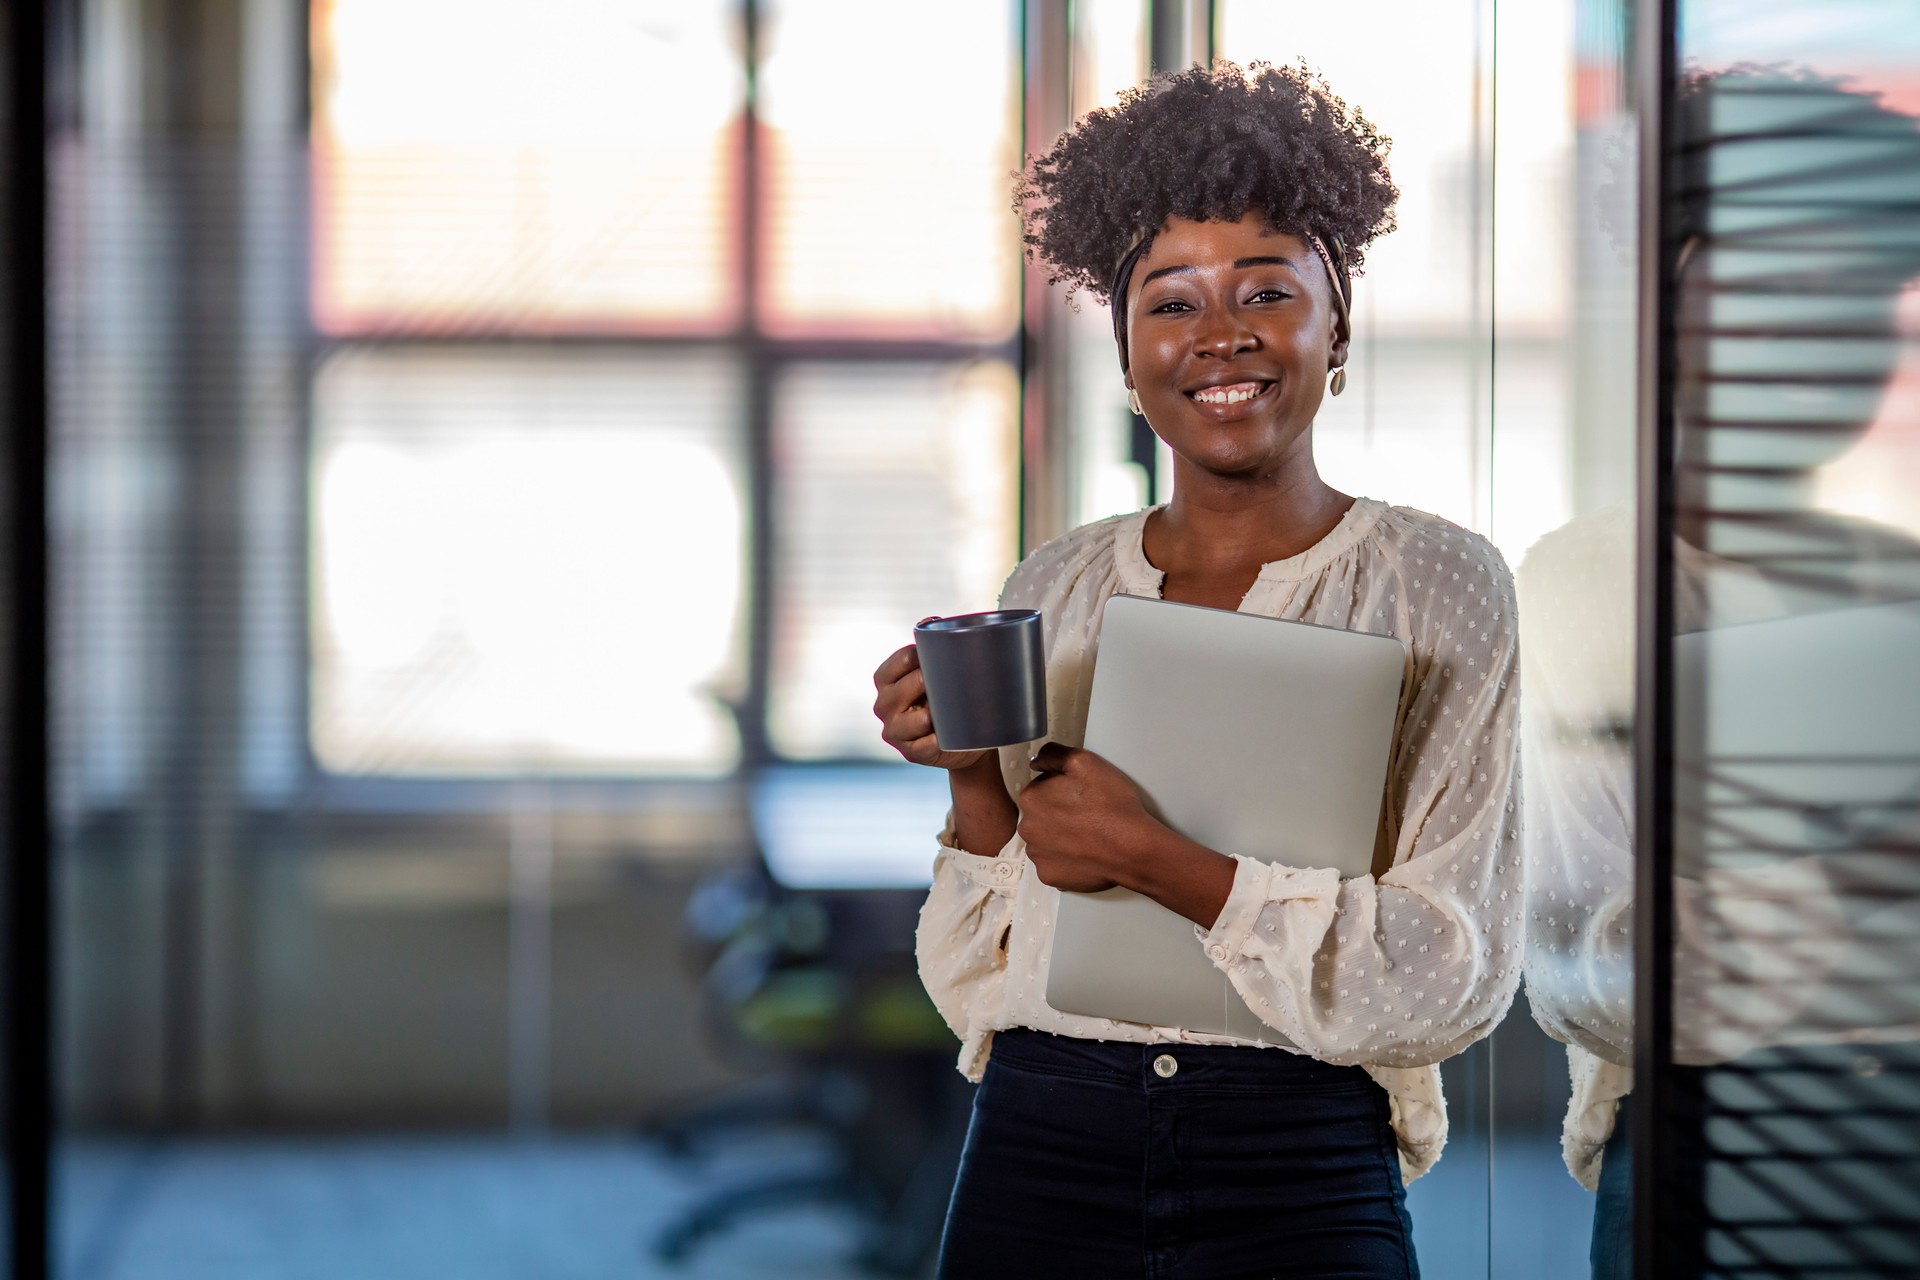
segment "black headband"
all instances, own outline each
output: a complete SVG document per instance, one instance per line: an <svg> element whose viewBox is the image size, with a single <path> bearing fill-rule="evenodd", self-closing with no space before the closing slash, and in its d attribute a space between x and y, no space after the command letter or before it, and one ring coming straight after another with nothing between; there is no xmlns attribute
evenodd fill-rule
<svg viewBox="0 0 1920 1280"><path fill-rule="evenodd" d="M1117 264L1109 296L1113 327L1123 372L1128 369L1126 333L1126 295L1131 276L1140 258L1151 241L1151 237L1141 233L1120 258Z"/></svg>

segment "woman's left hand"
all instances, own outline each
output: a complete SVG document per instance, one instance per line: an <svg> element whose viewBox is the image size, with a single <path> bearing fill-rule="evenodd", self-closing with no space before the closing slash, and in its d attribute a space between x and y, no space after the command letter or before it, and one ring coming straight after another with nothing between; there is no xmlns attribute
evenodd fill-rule
<svg viewBox="0 0 1920 1280"><path fill-rule="evenodd" d="M1127 868L1146 840L1165 828L1148 812L1136 786L1121 770L1096 753L1049 742L1033 757L1032 764L1043 775L1029 783L1018 799L1020 814L1018 829L1039 880L1055 889L1076 892L1097 892L1128 882Z"/></svg>

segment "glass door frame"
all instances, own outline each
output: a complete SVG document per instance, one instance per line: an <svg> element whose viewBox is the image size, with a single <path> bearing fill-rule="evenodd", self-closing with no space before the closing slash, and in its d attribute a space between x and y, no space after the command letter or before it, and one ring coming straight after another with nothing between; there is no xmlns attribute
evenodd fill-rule
<svg viewBox="0 0 1920 1280"><path fill-rule="evenodd" d="M5 899L4 941L5 1039L0 1051L6 1136L5 1275L12 1280L39 1280L49 1266L52 1115L52 925L50 860L48 664L48 551L47 228L49 96L56 4L31 1L10 7L0 36L5 48L5 199L0 202L0 243L6 244L3 311L5 431L0 433L4 532L0 532L0 581L5 673L0 679L0 753L5 756L4 833L0 838L0 889Z"/></svg>

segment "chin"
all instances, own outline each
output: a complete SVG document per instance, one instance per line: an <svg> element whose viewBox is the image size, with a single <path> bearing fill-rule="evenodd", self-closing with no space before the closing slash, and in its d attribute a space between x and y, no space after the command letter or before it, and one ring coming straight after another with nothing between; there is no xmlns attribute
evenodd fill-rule
<svg viewBox="0 0 1920 1280"><path fill-rule="evenodd" d="M1224 476L1252 476L1281 465L1290 451L1296 437L1280 439L1264 435L1258 441L1245 439L1245 432L1231 432L1240 438L1222 442L1230 447L1209 450L1202 447L1186 455L1193 464L1211 473ZM1226 435L1232 429L1215 427L1214 431Z"/></svg>
<svg viewBox="0 0 1920 1280"><path fill-rule="evenodd" d="M1227 480L1252 481L1277 469L1280 461L1277 456L1264 456L1250 458L1243 456L1220 458L1189 458L1190 463L1199 470L1216 478Z"/></svg>

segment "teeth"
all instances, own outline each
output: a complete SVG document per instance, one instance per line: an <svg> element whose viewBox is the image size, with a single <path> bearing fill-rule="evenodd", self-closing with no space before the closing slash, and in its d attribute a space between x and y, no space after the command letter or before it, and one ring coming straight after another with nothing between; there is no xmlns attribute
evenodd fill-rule
<svg viewBox="0 0 1920 1280"><path fill-rule="evenodd" d="M1258 384L1239 384L1231 387L1209 388L1193 393L1193 397L1201 403L1216 404L1232 404L1249 400L1260 394L1264 387Z"/></svg>

